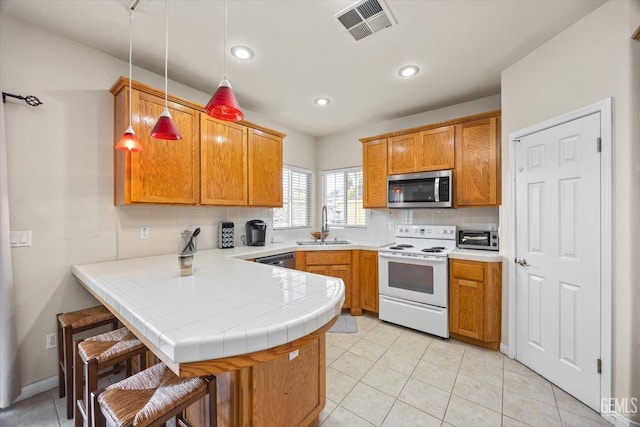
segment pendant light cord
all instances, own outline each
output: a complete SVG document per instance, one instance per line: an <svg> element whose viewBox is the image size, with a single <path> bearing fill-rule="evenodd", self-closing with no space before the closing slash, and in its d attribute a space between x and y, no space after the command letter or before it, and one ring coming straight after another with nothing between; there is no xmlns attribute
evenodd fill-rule
<svg viewBox="0 0 640 427"><path fill-rule="evenodd" d="M227 28L228 22L227 24L228 8L228 0L225 0L225 6L224 27L224 64L225 66L224 79L228 79L227 72Z"/></svg>
<svg viewBox="0 0 640 427"><path fill-rule="evenodd" d="M134 10L130 8L130 23L129 58L129 127L132 127L132 118L133 114L132 111L132 48L133 32L133 28Z"/></svg>
<svg viewBox="0 0 640 427"><path fill-rule="evenodd" d="M165 59L165 109L168 110L168 61L169 39L169 27L168 23L169 19L168 6L168 0L165 0Z"/></svg>

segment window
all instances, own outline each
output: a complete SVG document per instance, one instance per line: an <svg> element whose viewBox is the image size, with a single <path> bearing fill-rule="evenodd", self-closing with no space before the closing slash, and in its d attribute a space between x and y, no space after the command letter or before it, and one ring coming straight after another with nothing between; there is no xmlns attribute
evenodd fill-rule
<svg viewBox="0 0 640 427"><path fill-rule="evenodd" d="M280 229L287 228L299 228L311 226L311 172L308 170L285 165L283 169L282 180L283 178L283 207L274 209L274 228Z"/></svg>
<svg viewBox="0 0 640 427"><path fill-rule="evenodd" d="M366 226L366 218L365 211L363 207L363 176L362 167L327 171L323 171L323 205L327 206L328 220L328 224L336 226Z"/></svg>

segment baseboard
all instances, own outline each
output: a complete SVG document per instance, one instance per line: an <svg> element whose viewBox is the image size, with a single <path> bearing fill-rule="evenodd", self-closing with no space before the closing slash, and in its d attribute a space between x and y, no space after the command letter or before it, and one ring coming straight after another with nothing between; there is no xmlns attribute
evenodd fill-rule
<svg viewBox="0 0 640 427"><path fill-rule="evenodd" d="M503 343L501 343L500 346L500 352L513 359L515 356L515 352L508 346Z"/></svg>
<svg viewBox="0 0 640 427"><path fill-rule="evenodd" d="M47 391L54 389L58 387L58 376L56 375L45 379L22 387L21 393L18 397L13 403L17 403L18 402L29 398L41 393Z"/></svg>
<svg viewBox="0 0 640 427"><path fill-rule="evenodd" d="M603 414L603 418L604 418L615 426L618 427L640 427L640 423L632 421L621 414L614 412L607 414Z"/></svg>

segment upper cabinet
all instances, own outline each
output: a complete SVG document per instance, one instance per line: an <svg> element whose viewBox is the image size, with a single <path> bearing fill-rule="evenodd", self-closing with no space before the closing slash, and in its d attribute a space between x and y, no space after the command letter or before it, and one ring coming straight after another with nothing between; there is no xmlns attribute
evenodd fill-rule
<svg viewBox="0 0 640 427"><path fill-rule="evenodd" d="M380 139L363 143L362 147L363 153L363 177L364 183L363 208L382 208L386 207L387 201L386 195L387 179L387 139Z"/></svg>
<svg viewBox="0 0 640 427"><path fill-rule="evenodd" d="M391 137L388 141L388 174L391 175L450 169L454 167L454 126L444 126L438 128Z"/></svg>
<svg viewBox="0 0 640 427"><path fill-rule="evenodd" d="M455 150L454 143L454 126L444 126L438 128L427 130L420 133L418 142L419 146L416 151L417 157L416 156L417 165L416 172L452 169L454 165Z"/></svg>
<svg viewBox="0 0 640 427"><path fill-rule="evenodd" d="M201 112L201 172L202 176L201 185L201 204L238 206L247 205L248 200L247 191L248 160L247 155L247 131L246 127L233 123L216 120Z"/></svg>
<svg viewBox="0 0 640 427"><path fill-rule="evenodd" d="M385 208L387 204L387 175L392 175L452 169L454 173L454 189L453 202L455 207L480 206L499 206L501 202L500 119L500 111L490 112L425 126L361 139L363 152L364 198L363 204L365 208Z"/></svg>
<svg viewBox="0 0 640 427"><path fill-rule="evenodd" d="M248 181L248 197L249 205L253 206L272 207L282 207L283 203L282 171L283 167L283 147L282 138L270 134L256 129L250 129L248 136L248 162L249 166Z"/></svg>
<svg viewBox="0 0 640 427"><path fill-rule="evenodd" d="M454 173L454 182L455 188L454 203L455 207L470 206L498 206L501 202L501 165L499 116L486 118L456 125L456 161Z"/></svg>
<svg viewBox="0 0 640 427"><path fill-rule="evenodd" d="M183 140L170 141L151 138L150 133L164 108L164 98L133 89L132 93L133 117L133 126L137 136L144 148L142 153L127 153L115 150L116 179L115 184L115 204L143 203L194 204L198 203L199 178L199 112L186 106L172 102L169 105L169 110L182 134ZM128 100L129 88L125 87L115 95L115 138L119 139L128 125Z"/></svg>
<svg viewBox="0 0 640 427"><path fill-rule="evenodd" d="M169 110L182 136L181 140L170 141L151 138L150 133L164 107L164 92L137 82L132 82L132 94L133 128L144 149L143 153L128 153L115 150L115 204L134 204L138 203L243 206L282 206L282 147L285 134L244 121L235 123L218 121L203 113L204 107L184 99L169 95ZM128 98L129 92L128 79L120 78L111 89L115 99L115 117L114 136L117 141L128 126L129 110Z"/></svg>

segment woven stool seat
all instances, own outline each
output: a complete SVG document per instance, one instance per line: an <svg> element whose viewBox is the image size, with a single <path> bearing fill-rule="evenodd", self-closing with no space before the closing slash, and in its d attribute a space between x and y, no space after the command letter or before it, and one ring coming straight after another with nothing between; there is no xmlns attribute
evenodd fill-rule
<svg viewBox="0 0 640 427"><path fill-rule="evenodd" d="M141 371L146 365L145 357L147 350L144 344L128 329L124 327L119 329L78 341L76 347L74 370L75 376L75 397L76 401L75 422L76 427L82 427L85 419L91 421L91 407L88 403L90 394L98 388L99 371L114 366L124 362L127 377L132 374L132 359L138 357L138 367Z"/></svg>
<svg viewBox="0 0 640 427"><path fill-rule="evenodd" d="M58 320L62 327L70 326L74 329L78 329L98 323L115 319L114 315L101 305L79 310L72 312L60 314Z"/></svg>
<svg viewBox="0 0 640 427"><path fill-rule="evenodd" d="M126 328L122 328L102 334L87 338L78 344L78 351L80 356L85 362L91 359L96 359L99 364L103 364L125 353L138 349L144 348L144 344L131 332Z"/></svg>
<svg viewBox="0 0 640 427"><path fill-rule="evenodd" d="M101 305L66 313L56 314L57 326L58 354L58 365L59 397L66 397L67 413L67 419L73 418L73 335L106 325L111 325L111 329L115 330L118 326L118 321L113 314L103 306Z"/></svg>
<svg viewBox="0 0 640 427"><path fill-rule="evenodd" d="M161 362L152 367L108 387L97 396L97 400L105 416L109 422L119 426L147 426L158 420L168 416L178 408L185 408L187 403L193 403L194 399L203 397L207 392L207 383L201 378L181 378L177 376Z"/></svg>

